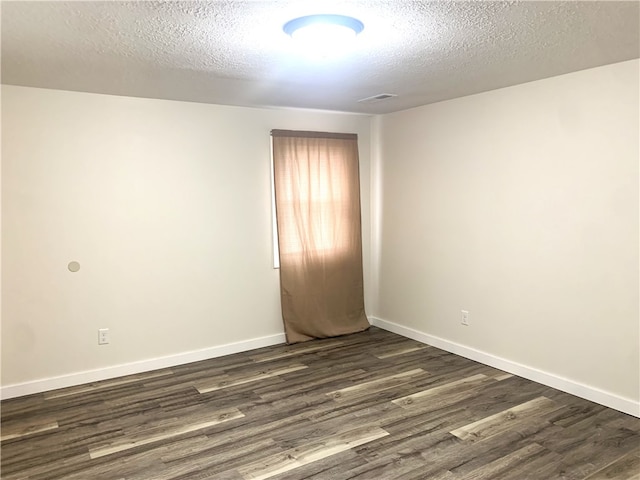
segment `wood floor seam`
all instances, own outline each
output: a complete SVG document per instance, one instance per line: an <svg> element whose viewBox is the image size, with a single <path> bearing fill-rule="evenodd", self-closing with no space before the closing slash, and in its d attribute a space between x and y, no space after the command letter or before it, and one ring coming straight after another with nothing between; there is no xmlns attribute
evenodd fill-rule
<svg viewBox="0 0 640 480"><path fill-rule="evenodd" d="M203 422L174 428L163 433L157 433L146 436L144 431L137 439L135 434L128 437L133 439L125 439L111 443L110 444L89 449L90 458L94 459L120 452L126 450L172 438L188 433L204 429L229 421L244 417L244 414L235 408L212 415L213 419Z"/></svg>

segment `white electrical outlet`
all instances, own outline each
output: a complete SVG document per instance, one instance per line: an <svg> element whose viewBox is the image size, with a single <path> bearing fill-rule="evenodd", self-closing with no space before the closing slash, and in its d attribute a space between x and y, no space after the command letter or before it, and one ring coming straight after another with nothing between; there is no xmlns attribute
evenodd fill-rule
<svg viewBox="0 0 640 480"><path fill-rule="evenodd" d="M102 328L98 330L98 344L101 345L105 345L110 343L109 329L107 328Z"/></svg>
<svg viewBox="0 0 640 480"><path fill-rule="evenodd" d="M469 311L463 310L461 310L461 324L467 326L471 325L470 324L470 316Z"/></svg>

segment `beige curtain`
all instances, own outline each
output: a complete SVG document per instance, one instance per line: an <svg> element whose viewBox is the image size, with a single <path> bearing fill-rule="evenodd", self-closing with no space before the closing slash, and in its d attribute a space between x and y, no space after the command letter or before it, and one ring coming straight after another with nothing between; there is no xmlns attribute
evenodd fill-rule
<svg viewBox="0 0 640 480"><path fill-rule="evenodd" d="M274 174L279 253L282 312L288 344L363 331L369 327L364 308L358 150L357 135L272 130Z"/></svg>

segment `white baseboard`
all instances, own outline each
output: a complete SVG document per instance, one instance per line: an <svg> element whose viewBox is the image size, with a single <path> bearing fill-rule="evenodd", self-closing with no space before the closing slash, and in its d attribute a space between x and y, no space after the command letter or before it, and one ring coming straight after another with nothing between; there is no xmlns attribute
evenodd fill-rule
<svg viewBox="0 0 640 480"><path fill-rule="evenodd" d="M185 364L284 343L286 339L284 333L264 337L163 357L156 358L93 370L84 371L17 384L0 387L0 399L7 399L134 374ZM375 317L369 317L369 321L373 325L386 330L510 373L514 374L640 418L640 403L608 392L515 362L410 328Z"/></svg>
<svg viewBox="0 0 640 480"><path fill-rule="evenodd" d="M461 356L507 372L597 403L640 418L640 402L626 398L546 372L481 351L434 336L385 320L375 317L369 317L370 323L380 328Z"/></svg>
<svg viewBox="0 0 640 480"><path fill-rule="evenodd" d="M172 355L98 369L78 372L66 375L41 379L23 383L4 386L0 387L0 399L6 399L88 383L180 365L270 346L285 343L286 339L284 333L282 333L214 347Z"/></svg>

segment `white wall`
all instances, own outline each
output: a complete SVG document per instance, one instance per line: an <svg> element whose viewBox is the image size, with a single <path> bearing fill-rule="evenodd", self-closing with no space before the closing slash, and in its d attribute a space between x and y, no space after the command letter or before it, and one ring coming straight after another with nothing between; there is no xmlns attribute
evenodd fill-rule
<svg viewBox="0 0 640 480"><path fill-rule="evenodd" d="M153 359L169 356L168 364L203 348L204 356L227 344L255 345L250 339L282 339L277 271L272 269L269 176L269 129L282 128L355 132L360 137L366 312L406 330L516 364L637 404L639 399L639 133L638 60L571 74L379 117L296 110L252 109L2 86L2 387L15 393L94 379L77 372L128 373L117 365L157 366ZM111 345L97 346L97 328L111 328ZM458 321L463 308L471 311L471 327L462 327ZM72 259L82 264L78 274L66 269Z"/></svg>
<svg viewBox="0 0 640 480"><path fill-rule="evenodd" d="M382 199L379 300L376 315L381 319L555 376L638 404L640 390L639 349L639 62L635 60L462 98L384 116L381 125ZM471 326L460 325L460 309L470 310Z"/></svg>
<svg viewBox="0 0 640 480"><path fill-rule="evenodd" d="M101 369L263 337L280 338L283 331L280 313L278 271L272 268L270 193L269 132L272 128L351 132L359 134L361 165L366 295L369 290L369 116L296 110L256 109L2 86L2 383L3 387L66 375L73 377L78 372ZM109 346L97 346L97 329L108 326L112 339ZM69 261L78 261L82 267L76 274L66 270Z"/></svg>

